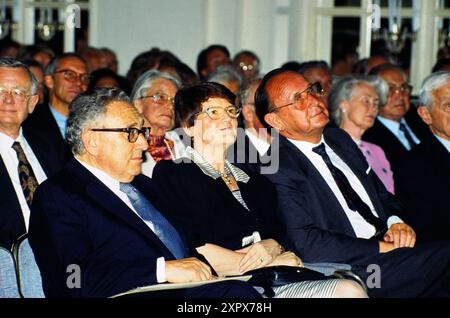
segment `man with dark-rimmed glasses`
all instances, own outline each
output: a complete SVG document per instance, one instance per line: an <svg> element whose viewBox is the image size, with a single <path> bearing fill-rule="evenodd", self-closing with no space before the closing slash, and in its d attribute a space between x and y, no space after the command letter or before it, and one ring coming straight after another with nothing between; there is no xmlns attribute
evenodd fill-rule
<svg viewBox="0 0 450 318"><path fill-rule="evenodd" d="M87 90L90 79L89 69L85 60L77 54L73 53L65 53L52 59L48 65L45 71L44 83L48 92L48 104L37 107L35 112L29 119L26 124L34 131L55 145L59 151L65 158L69 156L69 152L64 140L67 117L69 113L69 105L77 96Z"/></svg>
<svg viewBox="0 0 450 318"><path fill-rule="evenodd" d="M99 89L87 94L82 94L72 102L67 125L67 140L74 157L59 174L43 183L36 193L31 213L29 238L43 281L44 292L47 297L106 298L138 287L166 282L179 283L207 281L213 278L210 267L190 254L180 234L163 215L157 189L149 178L141 175L142 154L147 148L148 127L144 127L144 120L129 100L125 93L117 89ZM198 297L260 297L251 286L241 282L224 282L192 288L149 293L148 297L177 297L181 298ZM81 283L79 288L72 288L68 283L73 265L78 265Z"/></svg>

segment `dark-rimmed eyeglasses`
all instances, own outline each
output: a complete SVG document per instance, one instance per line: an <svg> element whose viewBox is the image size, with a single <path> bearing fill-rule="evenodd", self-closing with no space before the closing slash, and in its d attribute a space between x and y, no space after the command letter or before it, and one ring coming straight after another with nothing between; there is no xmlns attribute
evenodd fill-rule
<svg viewBox="0 0 450 318"><path fill-rule="evenodd" d="M203 113L206 113L209 118L213 120L218 120L222 118L225 112L229 118L235 119L238 118L241 112L240 108L233 105L226 107L225 108L217 106L207 107L204 111L194 114L194 116L197 116Z"/></svg>
<svg viewBox="0 0 450 318"><path fill-rule="evenodd" d="M174 105L174 98L173 98L166 94L162 93L154 93L156 94L141 97L141 99L145 99L149 98L153 100L152 101L159 105L165 105L168 103L170 103L172 105Z"/></svg>
<svg viewBox="0 0 450 318"><path fill-rule="evenodd" d="M317 98L322 98L323 94L323 89L320 83L316 81L316 83L311 84L304 90L295 94L293 101L287 104L279 106L276 106L270 110L270 112L274 112L279 110L279 109L293 105L299 103L303 104L306 100L309 94Z"/></svg>
<svg viewBox="0 0 450 318"><path fill-rule="evenodd" d="M89 74L78 74L75 72L71 70L64 69L64 70L55 71L53 74L63 73L63 76L65 80L72 83L77 82L75 81L80 80L81 83L87 85L90 83L91 77Z"/></svg>
<svg viewBox="0 0 450 318"><path fill-rule="evenodd" d="M145 138L147 140L149 139L150 133L150 128L148 127L144 127L140 129L136 128L96 128L90 129L91 131L102 132L120 132L127 133L128 135L128 140L130 143L134 143L138 140L139 134L142 134Z"/></svg>

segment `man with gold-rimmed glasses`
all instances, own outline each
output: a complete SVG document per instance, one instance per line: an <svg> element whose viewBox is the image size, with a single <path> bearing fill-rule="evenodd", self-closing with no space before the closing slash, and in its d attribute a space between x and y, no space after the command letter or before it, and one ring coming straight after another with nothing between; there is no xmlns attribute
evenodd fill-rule
<svg viewBox="0 0 450 318"><path fill-rule="evenodd" d="M408 297L448 295L450 288L447 282L443 283L450 275L450 245L416 245L416 236L414 230L395 215L402 207L392 195L387 191L373 171L350 136L338 128L325 128L329 120L327 109L322 101L318 87L307 82L305 78L296 72L277 69L267 74L263 79L256 93L255 100L259 120L276 129L280 135L279 148L270 150L279 152L279 168L277 172L265 175L276 185L279 199L278 209L290 247L299 255L310 262L335 262L351 264L353 271L367 282L369 265L376 264L380 275L380 285L369 284L369 297Z"/></svg>

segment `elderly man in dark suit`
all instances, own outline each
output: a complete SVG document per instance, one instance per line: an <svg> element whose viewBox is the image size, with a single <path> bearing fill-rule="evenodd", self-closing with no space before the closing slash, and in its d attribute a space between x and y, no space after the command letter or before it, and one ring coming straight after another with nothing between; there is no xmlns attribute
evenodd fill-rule
<svg viewBox="0 0 450 318"><path fill-rule="evenodd" d="M428 131L425 125L419 120L415 106L411 107L410 99L411 87L408 83L408 78L404 71L399 66L391 64L383 64L373 69L370 73L372 75L377 75L384 79L389 86L388 97L386 104L381 106L376 120L373 126L365 132L362 138L366 141L377 144L383 149L395 175L397 169L402 163L403 157L413 148L420 143L422 138L428 135Z"/></svg>
<svg viewBox="0 0 450 318"><path fill-rule="evenodd" d="M449 296L450 245L414 247L416 238L413 229L393 214L402 208L384 187L374 173L349 135L338 129L325 129L328 120L328 112L321 98L322 88L317 84L310 84L299 73L277 69L265 76L256 93L257 115L262 122L275 128L280 134L280 147L271 151L279 151L279 165L277 173L265 175L277 186L279 198L279 212L284 223L289 246L307 262L339 262L352 264L354 271L367 281L371 272L369 265L376 265L380 279L379 284L369 283L369 297L384 297Z"/></svg>
<svg viewBox="0 0 450 318"><path fill-rule="evenodd" d="M74 157L62 171L39 187L32 208L30 223L29 240L42 276L44 291L47 297L109 297L137 287L165 282L186 282L205 281L212 278L210 267L196 258L188 257L188 251L181 236L158 210L158 197L150 179L141 175L142 153L148 146L146 139L150 129L143 127L144 120L129 102L128 98L122 91L115 89L101 89L90 94L81 95L72 103L67 126L67 140ZM257 292L245 283L234 281L163 293L151 293L146 296L211 297L258 297ZM72 268L78 268L80 284L76 285L67 284Z"/></svg>
<svg viewBox="0 0 450 318"><path fill-rule="evenodd" d="M0 205L0 246L10 249L15 240L27 231L31 204L36 186L62 167L62 162L57 161L58 156L52 146L22 126L23 122L34 109L38 101L37 91L38 87L38 82L26 65L12 58L0 58L0 65Z"/></svg>
<svg viewBox="0 0 450 318"><path fill-rule="evenodd" d="M395 181L398 188L398 195L405 204L407 208L402 216L406 220L416 229L419 241L450 240L450 206L449 202L450 188L450 71L434 73L424 80L420 93L421 105L418 110L419 114L424 122L428 125L432 135L423 139L421 143L406 156L398 170Z"/></svg>

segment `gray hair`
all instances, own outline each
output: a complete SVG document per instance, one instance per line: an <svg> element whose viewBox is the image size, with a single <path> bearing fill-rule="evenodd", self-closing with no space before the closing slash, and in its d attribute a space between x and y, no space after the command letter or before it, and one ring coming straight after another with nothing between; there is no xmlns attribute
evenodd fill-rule
<svg viewBox="0 0 450 318"><path fill-rule="evenodd" d="M88 67L88 64L85 58L80 55L76 53L64 53L64 54L56 56L51 60L45 69L44 75L53 75L55 72L59 67L61 61L66 58L71 58L71 57L79 59L81 61Z"/></svg>
<svg viewBox="0 0 450 318"><path fill-rule="evenodd" d="M25 69L28 75L31 85L31 92L29 92L33 95L37 94L38 86L38 82L37 80L27 65L18 60L14 58L8 57L2 57L4 58L0 58L0 67L7 68L21 68Z"/></svg>
<svg viewBox="0 0 450 318"><path fill-rule="evenodd" d="M262 77L259 77L255 78L246 83L244 87L241 90L239 94L239 99L241 103L241 105L243 105L247 104L250 97L250 88L254 85L258 84L259 85L262 80Z"/></svg>
<svg viewBox="0 0 450 318"><path fill-rule="evenodd" d="M373 87L377 93L379 98L379 102L380 106L385 105L387 101L388 87L387 83L379 76L363 76L349 75L351 76L346 76L339 79L333 85L330 90L328 97L328 104L330 109L331 115L335 122L339 126L342 119L342 115L341 110L339 106L342 101L350 101L353 95L355 88L356 87L361 84L367 84Z"/></svg>
<svg viewBox="0 0 450 318"><path fill-rule="evenodd" d="M106 108L110 103L118 101L129 102L129 97L122 90L115 88L100 88L88 93L81 94L70 104L69 109L70 110L67 122L66 133L66 140L71 150L74 155L83 154L85 150L82 140L82 134L84 130L93 126L100 117L106 113Z"/></svg>
<svg viewBox="0 0 450 318"><path fill-rule="evenodd" d="M206 80L208 82L215 82L223 85L224 83L229 82L237 82L239 87L239 89L242 85L243 80L239 73L230 65L225 65L227 66L218 66L216 70L208 75L208 76Z"/></svg>
<svg viewBox="0 0 450 318"><path fill-rule="evenodd" d="M137 80L133 88L131 95L131 101L133 104L136 100L144 97L148 88L150 88L155 80L161 79L165 79L173 82L177 88L177 90L181 88L182 84L178 79L170 74L156 70L149 70L141 75Z"/></svg>
<svg viewBox="0 0 450 318"><path fill-rule="evenodd" d="M426 107L430 112L433 105L433 94L434 92L450 82L450 71L440 71L429 75L423 82L419 94L420 100L420 104Z"/></svg>

